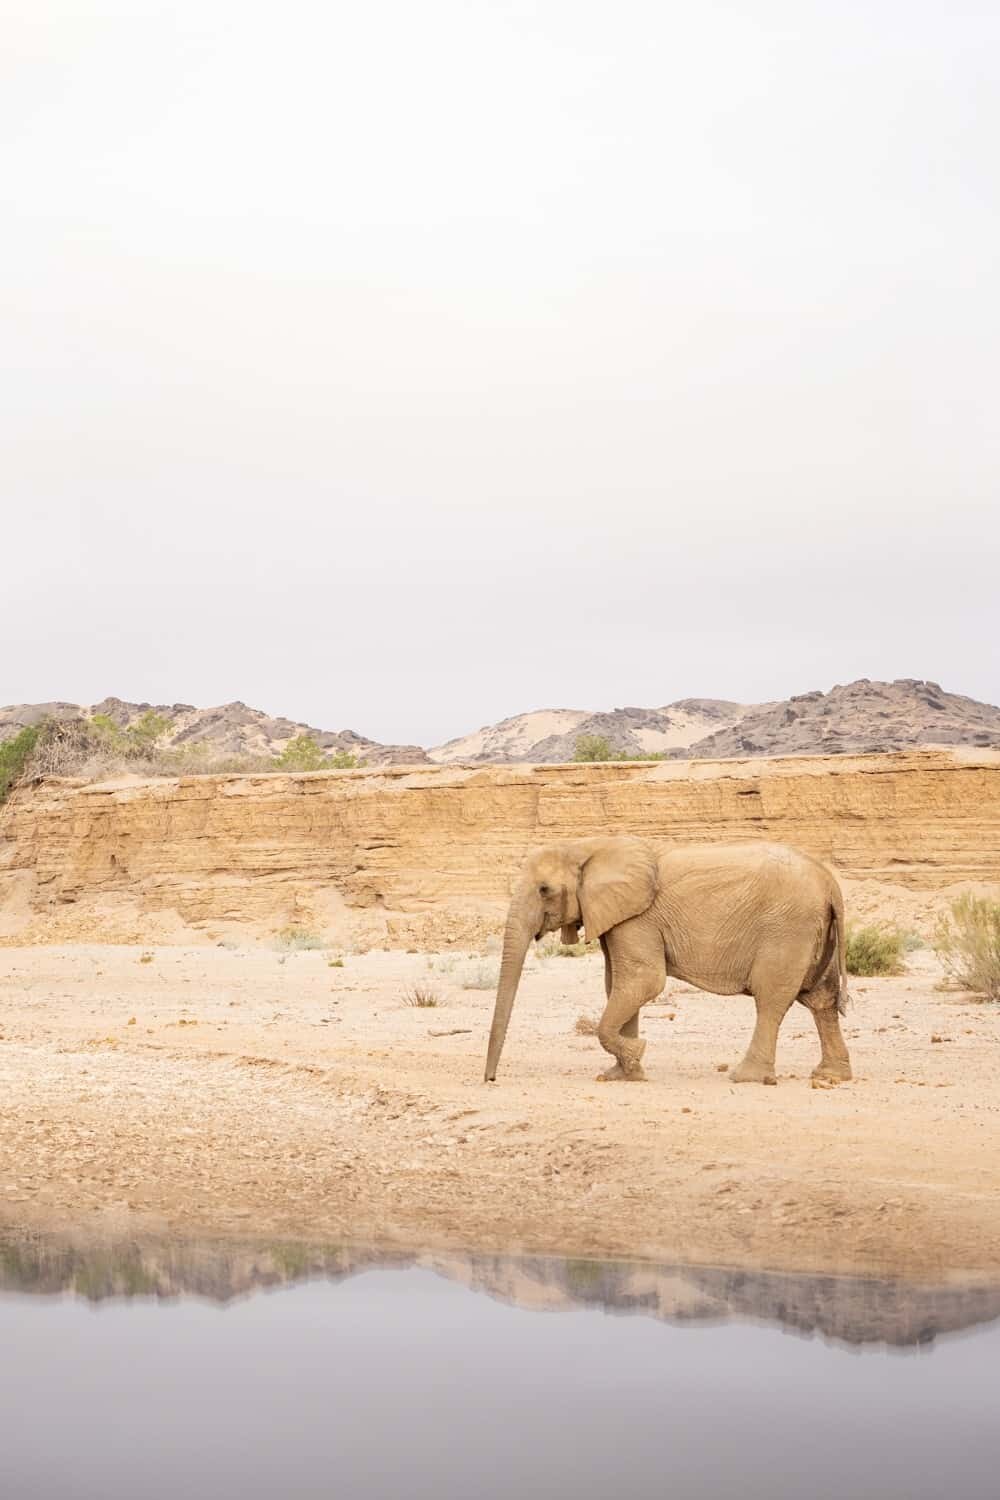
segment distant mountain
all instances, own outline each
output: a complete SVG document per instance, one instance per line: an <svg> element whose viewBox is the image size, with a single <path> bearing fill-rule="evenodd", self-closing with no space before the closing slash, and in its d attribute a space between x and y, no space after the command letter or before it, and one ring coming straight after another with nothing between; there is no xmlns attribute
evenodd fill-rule
<svg viewBox="0 0 1000 1500"><path fill-rule="evenodd" d="M121 728L126 728L151 709L171 721L162 743L170 748L204 743L219 756L267 756L280 753L291 739L304 734L311 735L319 746L327 752L345 751L357 755L360 764L376 765L428 763L428 757L420 746L385 746L349 730L333 731L320 729L282 717L272 717L239 701L202 710L187 704L160 705L127 702L111 697L91 706L60 702L0 707L0 742L23 728L50 717L64 722L104 714Z"/></svg>
<svg viewBox="0 0 1000 1500"><path fill-rule="evenodd" d="M777 702L749 705L714 699L685 699L657 709L624 708L594 713L567 709L540 711L511 718L428 751L435 762L565 762L573 759L577 739L584 734L606 737L612 750L637 756L659 753L674 759L708 759L805 754L840 754L899 750L922 745L1000 747L1000 708L945 692L936 683L904 678L890 683L862 680L825 692L817 690Z"/></svg>
<svg viewBox="0 0 1000 1500"><path fill-rule="evenodd" d="M779 755L865 753L899 750L920 746L951 746L963 744L1000 748L1000 708L946 692L937 683L904 678L888 683L863 679L847 685L798 695L786 701L751 708L733 725L721 727L689 748L690 756L705 759Z"/></svg>
<svg viewBox="0 0 1000 1500"><path fill-rule="evenodd" d="M687 698L662 708L646 709L634 707L597 712L566 709L542 710L513 717L428 751L431 760L440 763L465 762L564 762L573 760L578 737L590 735L605 737L613 750L635 755L682 752L702 738L738 723L749 710L746 706L721 700Z"/></svg>
<svg viewBox="0 0 1000 1500"><path fill-rule="evenodd" d="M512 717L427 751L417 746L384 745L349 730L331 731L267 714L239 702L202 710L186 704L153 705L110 698L89 707L60 702L0 708L0 741L47 716L67 721L102 713L124 728L152 708L171 722L165 745L206 744L219 756L269 756L280 752L292 737L309 733L324 750L353 752L364 765L432 764L560 763L572 760L580 736L603 736L614 751L637 757L656 754L675 759L720 759L763 756L861 753L964 744L1000 748L1000 708L946 692L936 683L912 679L880 682L864 679L823 692L818 690L777 702L749 705L724 700L688 698L657 708L629 707L609 710L547 709Z"/></svg>

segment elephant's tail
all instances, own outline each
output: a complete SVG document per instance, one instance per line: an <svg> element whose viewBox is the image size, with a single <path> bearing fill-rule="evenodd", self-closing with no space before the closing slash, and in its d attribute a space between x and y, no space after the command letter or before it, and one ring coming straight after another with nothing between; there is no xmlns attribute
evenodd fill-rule
<svg viewBox="0 0 1000 1500"><path fill-rule="evenodd" d="M842 1015L846 1013L849 1000L847 984L846 935L843 901L839 888L835 887L831 903L832 909L832 924L837 959L839 980L836 1011Z"/></svg>

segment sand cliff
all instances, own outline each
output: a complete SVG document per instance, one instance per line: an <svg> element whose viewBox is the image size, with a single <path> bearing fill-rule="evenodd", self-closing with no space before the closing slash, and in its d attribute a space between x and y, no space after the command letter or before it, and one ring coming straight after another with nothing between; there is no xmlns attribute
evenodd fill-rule
<svg viewBox="0 0 1000 1500"><path fill-rule="evenodd" d="M229 923L269 931L286 924L309 926L337 941L419 946L477 939L497 928L512 874L532 844L605 830L683 841L765 838L791 842L831 862L859 896L855 907L863 914L875 888L896 891L918 918L951 887L1000 883L1000 751L960 749L876 755L629 764L385 768L347 772L215 776L87 784L55 779L21 789L0 812L0 934L23 941L71 940L76 937L137 941L223 933Z"/></svg>

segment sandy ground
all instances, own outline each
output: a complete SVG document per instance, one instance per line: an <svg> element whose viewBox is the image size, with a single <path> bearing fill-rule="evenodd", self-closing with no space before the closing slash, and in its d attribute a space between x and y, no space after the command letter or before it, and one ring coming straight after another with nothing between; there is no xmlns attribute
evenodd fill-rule
<svg viewBox="0 0 1000 1500"><path fill-rule="evenodd" d="M710 997L673 982L643 1014L648 1082L605 1086L594 1079L608 1061L595 1040L574 1031L580 1013L596 1015L604 992L600 957L529 959L497 1084L481 1083L493 991L464 986L493 979L496 958L392 953L345 955L339 968L328 953L269 949L74 946L0 949L0 1216L37 1227L105 1222L110 1214L140 1230L260 1234L462 1247L644 1256L804 1270L865 1270L930 1277L953 1271L1000 1272L1000 1008L942 991L933 956L917 951L900 979L855 980L846 1030L857 1078L833 1090L809 1086L818 1046L811 1018L800 1006L788 1015L779 1045L779 1087L734 1086L724 1070L741 1056L752 1023L752 1001ZM404 1001L415 984L435 991L439 1004L422 1010Z"/></svg>

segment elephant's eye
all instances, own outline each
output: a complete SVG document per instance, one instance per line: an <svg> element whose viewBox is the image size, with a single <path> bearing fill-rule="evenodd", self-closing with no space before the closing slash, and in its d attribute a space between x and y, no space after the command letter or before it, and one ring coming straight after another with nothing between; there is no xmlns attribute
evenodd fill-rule
<svg viewBox="0 0 1000 1500"><path fill-rule="evenodd" d="M544 897L548 896L552 893L550 887L546 884L541 884L539 887L539 894Z"/></svg>

